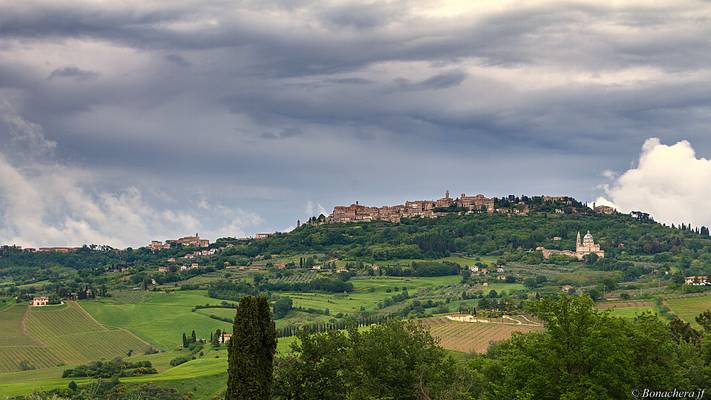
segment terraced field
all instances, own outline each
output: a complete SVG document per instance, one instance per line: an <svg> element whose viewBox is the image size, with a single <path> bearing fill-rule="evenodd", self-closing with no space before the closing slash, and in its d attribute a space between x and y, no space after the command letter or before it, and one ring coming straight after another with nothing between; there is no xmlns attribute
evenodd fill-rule
<svg viewBox="0 0 711 400"><path fill-rule="evenodd" d="M97 322L76 303L70 302L64 305L41 307L28 307L24 305L14 305L0 312L0 321L4 331L0 339L0 372L16 371L25 368L41 369L59 365L83 363L104 358L108 359L119 356L126 356L129 351L141 354L151 346L129 332L121 329L108 329Z"/></svg>
<svg viewBox="0 0 711 400"><path fill-rule="evenodd" d="M422 322L430 331L432 335L440 340L440 345L447 349L466 353L473 352L484 353L488 348L490 343L503 340L509 339L514 332L528 332L542 330L542 327L536 326L496 323L491 322L487 323L479 322L463 322L453 321L443 317L426 319Z"/></svg>

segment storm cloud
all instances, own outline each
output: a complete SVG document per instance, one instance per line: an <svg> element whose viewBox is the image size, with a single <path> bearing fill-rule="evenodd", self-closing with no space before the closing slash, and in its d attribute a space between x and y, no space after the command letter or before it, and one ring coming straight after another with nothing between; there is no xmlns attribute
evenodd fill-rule
<svg viewBox="0 0 711 400"><path fill-rule="evenodd" d="M671 144L686 139L700 156L711 154L711 3L702 1L647 2L577 1L505 2L427 1L352 2L348 1L127 1L119 2L30 0L21 2L0 1L0 98L8 116L0 128L0 153L6 169L26 178L44 162L90 175L90 180L73 181L101 209L103 193L151 211L136 218L151 227L150 215L166 212L192 217L204 232L238 235L285 229L333 205L347 203L398 203L407 198L432 198L444 191L490 194L568 194L590 201L603 193L604 170L626 171L647 138L656 137ZM131 236L109 228L85 240L112 240L119 245L136 245L156 235L192 233L193 227L158 223L159 231L143 230ZM28 134L17 136L19 120L44 136L33 145ZM46 217L42 223L61 228L64 213ZM18 239L16 230L0 229L0 242ZM5 201L1 204L7 226L14 226ZM226 213L233 222L223 230ZM42 243L62 245L59 238Z"/></svg>

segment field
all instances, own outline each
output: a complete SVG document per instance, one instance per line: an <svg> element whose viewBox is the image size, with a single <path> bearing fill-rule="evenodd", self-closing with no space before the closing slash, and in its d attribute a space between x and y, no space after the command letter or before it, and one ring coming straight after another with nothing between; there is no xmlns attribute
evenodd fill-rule
<svg viewBox="0 0 711 400"><path fill-rule="evenodd" d="M401 292L394 290L395 286L399 289L406 288L411 295L423 290L456 284L461 279L457 276L444 276L442 277L358 277L351 280L354 286L354 291L346 294L291 292L279 293L293 299L295 307L313 308L322 310L327 308L331 314L344 313L357 313L362 307L368 310L374 310L379 302L396 295Z"/></svg>
<svg viewBox="0 0 711 400"><path fill-rule="evenodd" d="M692 324L696 329L701 327L695 322L695 317L707 310L711 310L711 296L706 296L699 296L679 298L669 299L665 301L669 308L680 318Z"/></svg>
<svg viewBox="0 0 711 400"><path fill-rule="evenodd" d="M542 330L542 327L536 326L496 323L470 322L462 322L449 320L445 317L437 317L424 320L423 323L430 331L432 335L440 340L440 345L446 349L467 353L472 352L482 353L486 351L490 343L508 339L516 332L529 332L538 330Z"/></svg>
<svg viewBox="0 0 711 400"><path fill-rule="evenodd" d="M129 332L121 329L107 329L92 318L76 303L70 302L65 305L29 308L26 306L14 305L0 311L0 320L4 329L0 344L0 372L16 371L25 368L39 369L65 364L82 363L98 359L124 356L129 352L143 352L151 346Z"/></svg>
<svg viewBox="0 0 711 400"><path fill-rule="evenodd" d="M610 302L597 303L597 308L601 310L609 310L610 315L621 318L632 319L643 313L659 314L659 311L654 303L650 301L614 301Z"/></svg>
<svg viewBox="0 0 711 400"><path fill-rule="evenodd" d="M231 329L231 324L207 317L210 313L234 316L234 310L215 312L216 309L202 310L202 312L191 312L192 307L196 305L215 304L218 300L208 297L206 291L201 290L194 291L156 292L144 292L139 295L131 292L116 293L114 297L98 300L82 302L82 306L97 320L106 326L126 329L132 332L142 339L164 350L174 349L180 344L182 332L190 333L194 329L199 338L210 338L210 333L218 329Z"/></svg>

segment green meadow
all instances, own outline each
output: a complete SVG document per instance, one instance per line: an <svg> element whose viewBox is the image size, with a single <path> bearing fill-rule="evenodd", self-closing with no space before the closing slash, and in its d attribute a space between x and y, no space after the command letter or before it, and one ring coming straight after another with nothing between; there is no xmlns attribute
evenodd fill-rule
<svg viewBox="0 0 711 400"><path fill-rule="evenodd" d="M700 314L707 310L711 310L711 298L710 294L705 296L698 296L678 298L670 299L666 300L666 303L673 312L682 319L692 324L696 329L700 328L699 324L696 322L695 318Z"/></svg>
<svg viewBox="0 0 711 400"><path fill-rule="evenodd" d="M231 330L231 324L210 318L204 313L192 312L192 307L196 305L213 304L220 303L216 299L208 297L206 290L159 292L146 292L139 298L130 292L126 294L118 293L113 297L81 302L81 305L97 320L106 326L127 329L142 339L164 350L173 349L180 345L182 332L190 333L194 329L198 338L209 338L211 333L218 329L225 330ZM210 309L211 314L215 309Z"/></svg>

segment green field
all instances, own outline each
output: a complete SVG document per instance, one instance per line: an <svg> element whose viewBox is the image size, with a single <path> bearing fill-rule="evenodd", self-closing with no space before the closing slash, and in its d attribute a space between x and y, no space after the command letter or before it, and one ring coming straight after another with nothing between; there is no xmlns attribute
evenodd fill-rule
<svg viewBox="0 0 711 400"><path fill-rule="evenodd" d="M695 318L700 314L707 310L711 310L711 296L699 296L669 299L665 301L665 302L674 313L682 319L692 324L696 329L701 327L696 323Z"/></svg>
<svg viewBox="0 0 711 400"><path fill-rule="evenodd" d="M106 326L126 329L132 332L142 339L162 349L167 350L173 349L180 345L182 332L190 333L194 329L199 338L210 338L210 333L218 329L231 329L231 324L207 317L211 313L217 314L216 309L204 310L204 313L190 311L194 305L215 304L217 300L207 296L207 291L203 290L196 291L156 292L144 292L138 300L132 292L120 293L110 298L82 302L82 306L97 320Z"/></svg>
<svg viewBox="0 0 711 400"><path fill-rule="evenodd" d="M25 305L14 305L0 311L0 318L3 328L3 334L0 340L0 372L19 371L23 366L36 369L47 368L63 364L73 364L126 355L129 351L141 353L148 349L150 345L129 332L121 329L107 329L92 318L76 303L70 302L64 305L41 307L29 307Z"/></svg>
<svg viewBox="0 0 711 400"><path fill-rule="evenodd" d="M313 308L322 310L327 308L332 316L337 313L352 314L359 312L362 307L368 310L376 310L377 303L400 293L399 291L394 291L395 286L400 289L406 288L411 295L416 293L420 290L426 290L444 286L453 285L459 282L460 276L429 277L356 277L351 280L354 286L354 291L346 294L340 293L284 292L279 294L292 298L296 307Z"/></svg>
<svg viewBox="0 0 711 400"><path fill-rule="evenodd" d="M658 314L657 308L653 307L622 307L610 309L610 315L617 317L629 319L633 319L641 314L646 313Z"/></svg>

